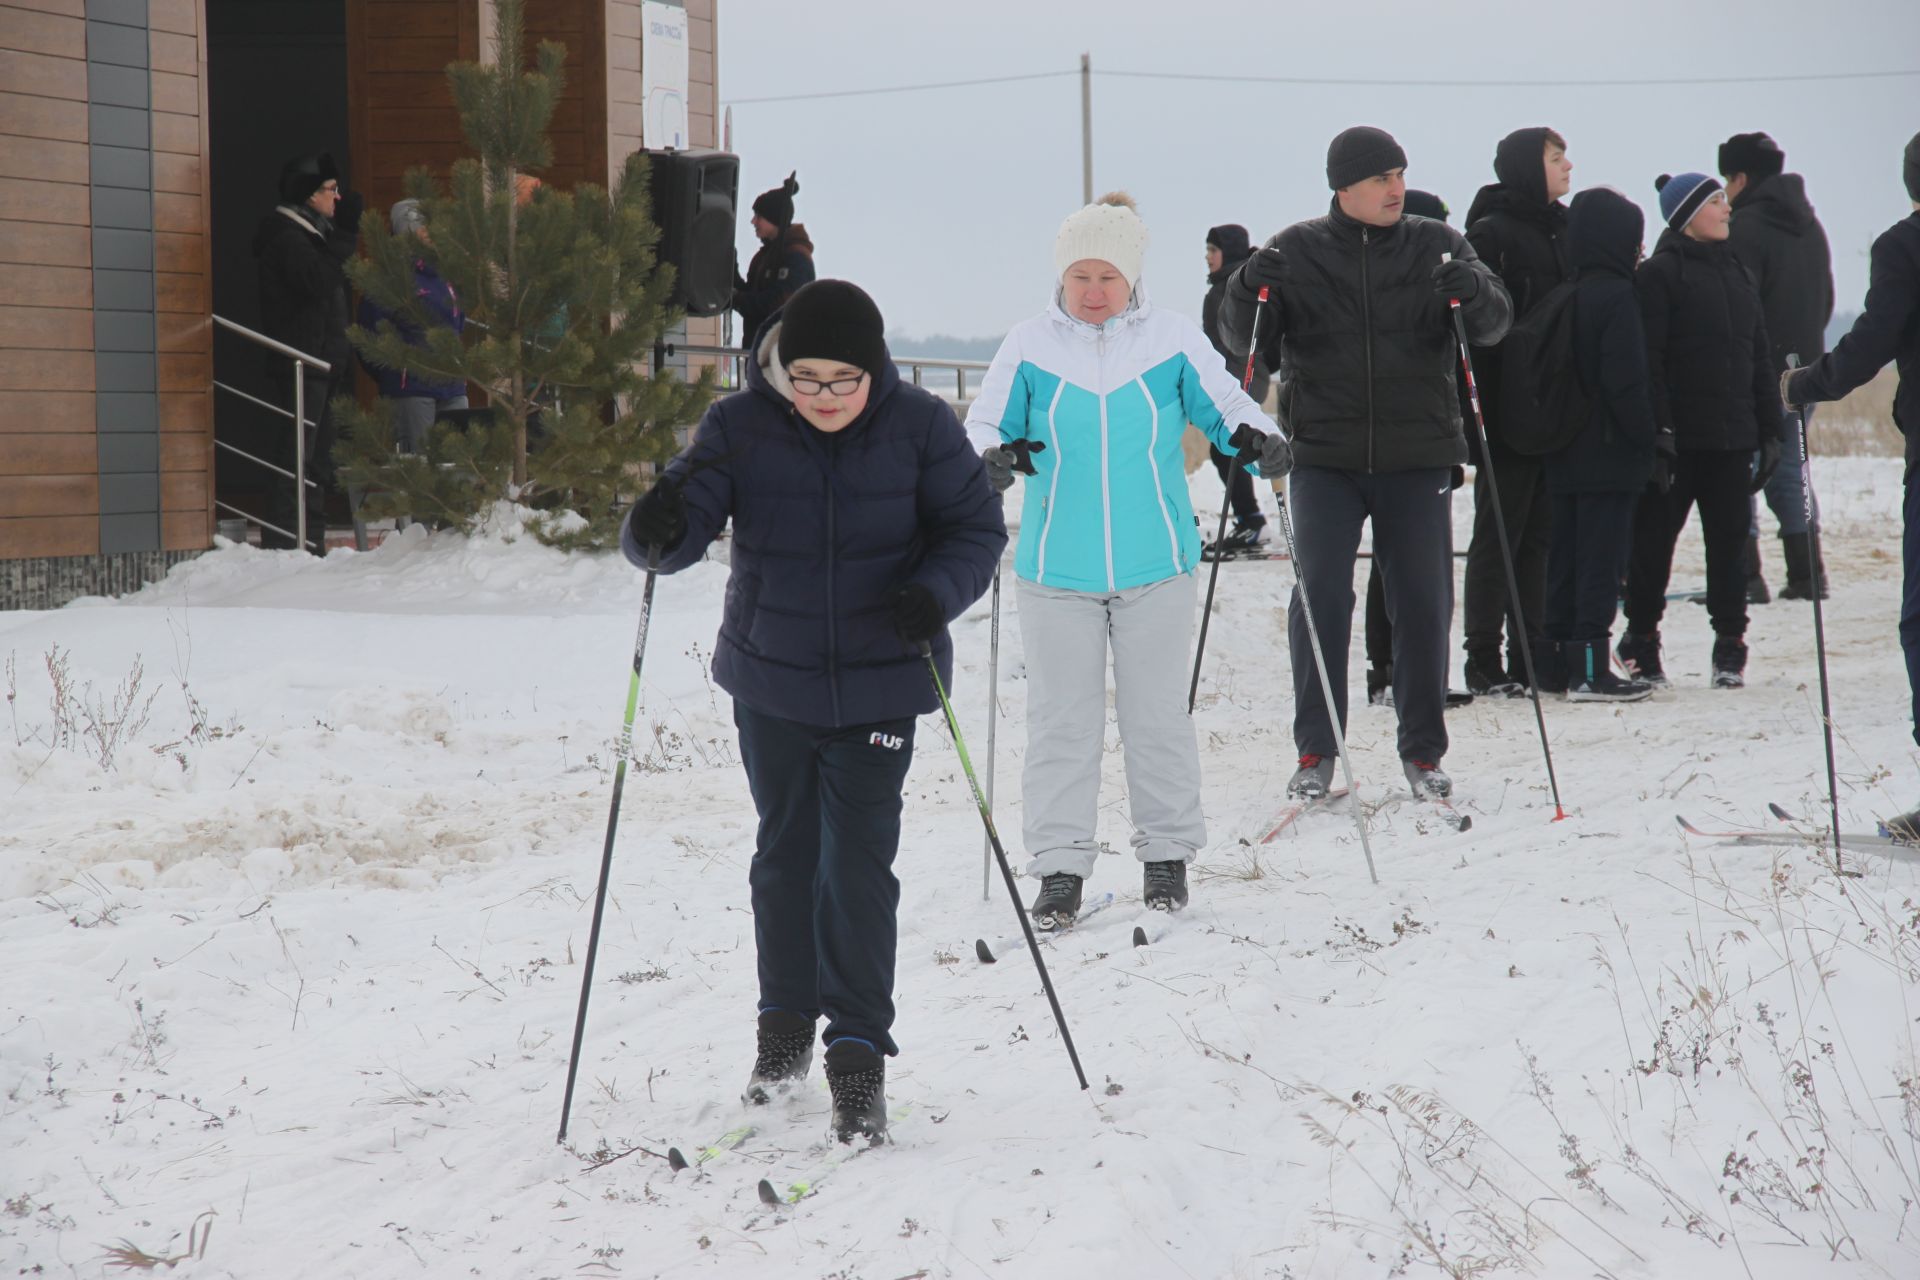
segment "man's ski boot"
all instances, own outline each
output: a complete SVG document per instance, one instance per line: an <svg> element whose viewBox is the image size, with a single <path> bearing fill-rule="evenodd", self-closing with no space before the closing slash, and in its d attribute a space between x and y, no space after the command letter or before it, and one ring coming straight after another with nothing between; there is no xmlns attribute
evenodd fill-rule
<svg viewBox="0 0 1920 1280"><path fill-rule="evenodd" d="M1742 637L1726 636L1716 636L1711 655L1713 668L1712 688L1744 688L1744 670L1749 652Z"/></svg>
<svg viewBox="0 0 1920 1280"><path fill-rule="evenodd" d="M1219 540L1209 543L1204 550L1204 557L1208 559L1231 559L1236 556L1262 548L1266 540L1265 525L1238 524Z"/></svg>
<svg viewBox="0 0 1920 1280"><path fill-rule="evenodd" d="M1570 682L1566 692L1569 702L1636 702L1649 698L1653 687L1643 679L1620 679L1610 670L1607 644L1604 639L1595 641L1574 641L1566 645L1567 665L1570 671Z"/></svg>
<svg viewBox="0 0 1920 1280"><path fill-rule="evenodd" d="M1656 630L1642 634L1624 632L1614 651L1629 675L1645 682L1655 690L1671 688L1671 683L1663 671L1660 633Z"/></svg>
<svg viewBox="0 0 1920 1280"><path fill-rule="evenodd" d="M1403 763L1404 773L1416 798L1424 800L1446 800L1451 796L1452 782L1436 763L1406 759Z"/></svg>
<svg viewBox="0 0 1920 1280"><path fill-rule="evenodd" d="M832 1134L837 1141L848 1144L863 1141L871 1147L886 1142L887 1128L884 1057L868 1042L854 1038L841 1038L828 1045L824 1058L825 1072L832 1098Z"/></svg>
<svg viewBox="0 0 1920 1280"><path fill-rule="evenodd" d="M1308 753L1299 756L1299 766L1288 785L1286 793L1289 799L1308 800L1319 800L1329 795L1336 762L1333 757Z"/></svg>
<svg viewBox="0 0 1920 1280"><path fill-rule="evenodd" d="M1497 650L1469 652L1465 663L1464 676L1467 690L1475 695L1493 697L1516 697L1525 695L1525 686L1521 681L1502 668Z"/></svg>
<svg viewBox="0 0 1920 1280"><path fill-rule="evenodd" d="M1035 927L1043 931L1054 931L1070 927L1077 917L1082 901L1084 878L1070 873L1054 873L1043 876L1041 889L1029 908Z"/></svg>
<svg viewBox="0 0 1920 1280"><path fill-rule="evenodd" d="M742 1100L750 1106L768 1104L773 1093L783 1091L806 1076L811 1062L814 1040L815 1020L785 1009L768 1009L759 1013L757 1031L757 1053L752 1075Z"/></svg>
<svg viewBox="0 0 1920 1280"><path fill-rule="evenodd" d="M1172 912L1182 908L1188 903L1187 864L1183 859L1145 862L1143 872L1143 893L1145 905L1150 909Z"/></svg>

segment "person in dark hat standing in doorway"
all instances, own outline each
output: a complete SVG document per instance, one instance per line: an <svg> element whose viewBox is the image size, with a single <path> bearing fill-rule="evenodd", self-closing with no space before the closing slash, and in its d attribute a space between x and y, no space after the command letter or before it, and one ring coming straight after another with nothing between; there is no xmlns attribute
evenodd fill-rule
<svg viewBox="0 0 1920 1280"><path fill-rule="evenodd" d="M804 226L796 222L793 198L799 189L796 173L790 173L781 186L761 193L752 204L752 226L761 245L749 263L745 278L737 276L731 306L742 318L741 346L753 350L762 327L800 288L816 279L813 245Z"/></svg>
<svg viewBox="0 0 1920 1280"><path fill-rule="evenodd" d="M346 335L351 321L349 289L343 266L356 252L363 202L359 193L345 192L333 156L323 153L289 160L278 178L280 202L262 220L251 247L257 265L261 329L268 337L330 363L331 374L303 367L306 426L296 433L291 420L273 419L270 460L292 473L296 438L302 441L306 452L308 550L324 555L325 505L335 483L332 449L335 432L331 402L352 391L352 351ZM264 546L293 547L298 511L293 481L276 478L266 520L287 532L262 531ZM266 364L276 383L277 400L291 411L294 402L291 363L280 355L271 355Z"/></svg>

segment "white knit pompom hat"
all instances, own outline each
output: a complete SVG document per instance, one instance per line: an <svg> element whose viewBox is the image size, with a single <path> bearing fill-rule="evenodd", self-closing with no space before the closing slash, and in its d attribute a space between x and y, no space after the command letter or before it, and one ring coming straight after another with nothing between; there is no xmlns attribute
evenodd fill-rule
<svg viewBox="0 0 1920 1280"><path fill-rule="evenodd" d="M1148 229L1135 210L1133 200L1123 192L1112 192L1064 219L1056 238L1054 256L1057 276L1062 276L1074 262L1091 259L1109 262L1120 271L1131 288L1137 286L1149 240Z"/></svg>

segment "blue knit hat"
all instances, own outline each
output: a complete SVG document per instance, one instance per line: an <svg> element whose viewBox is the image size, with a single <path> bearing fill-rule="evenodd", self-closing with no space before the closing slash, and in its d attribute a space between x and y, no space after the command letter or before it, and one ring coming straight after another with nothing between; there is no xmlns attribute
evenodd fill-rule
<svg viewBox="0 0 1920 1280"><path fill-rule="evenodd" d="M1700 173L1690 172L1677 175L1662 175L1656 180L1655 185L1663 218L1669 228L1676 231L1682 230L1714 193L1722 190L1722 184L1716 179Z"/></svg>

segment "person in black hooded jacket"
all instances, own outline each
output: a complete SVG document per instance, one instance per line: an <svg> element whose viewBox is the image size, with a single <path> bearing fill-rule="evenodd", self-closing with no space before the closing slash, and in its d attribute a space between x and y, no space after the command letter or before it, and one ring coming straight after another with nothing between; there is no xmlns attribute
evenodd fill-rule
<svg viewBox="0 0 1920 1280"><path fill-rule="evenodd" d="M1761 299L1775 377L1784 370L1789 353L1809 365L1826 351L1825 331L1834 311L1834 288L1828 239L1808 199L1802 175L1784 172L1785 156L1777 143L1764 132L1735 135L1719 148L1719 166L1733 214L1730 242L1736 257L1754 277ZM1785 457L1764 488L1765 499L1776 519L1789 575L1781 599L1810 599L1814 588L1825 594L1825 569L1815 564L1795 435L1789 430ZM1749 603L1766 603L1769 595L1762 570L1755 497L1746 553Z"/></svg>
<svg viewBox="0 0 1920 1280"><path fill-rule="evenodd" d="M284 165L279 178L280 203L263 217L251 246L257 267L261 330L269 337L330 363L331 375L303 367L306 418L315 425L302 435L307 456L305 474L314 486L306 491L308 550L324 555L324 510L335 480L332 453L335 429L331 407L334 397L352 393L352 350L345 334L351 322L350 293L343 265L355 254L363 202L357 193L342 193L339 171L331 154L298 157ZM288 533L263 530L262 546L292 548L298 510L292 480L278 480L270 495L267 520ZM294 435L291 419L274 418L269 459L289 472L294 471ZM269 353L266 364L281 403L291 412L294 401L290 361Z"/></svg>
<svg viewBox="0 0 1920 1280"><path fill-rule="evenodd" d="M1569 260L1575 271L1573 344L1574 372L1593 408L1589 421L1566 447L1545 460L1546 482L1552 501L1552 540L1544 631L1551 650L1545 658L1563 671L1569 701L1638 701L1651 695L1650 683L1617 678L1610 670L1610 641L1637 496L1653 476L1657 430L1650 393L1647 346L1633 281L1644 230L1644 214L1621 193L1605 187L1584 191L1572 200L1568 223Z"/></svg>
<svg viewBox="0 0 1920 1280"><path fill-rule="evenodd" d="M1523 691L1526 667L1519 646L1536 641L1542 621L1550 537L1550 508L1541 460L1509 450L1502 441L1499 415L1500 347L1476 357L1475 372L1490 449L1474 477L1475 520L1467 555L1463 592L1466 684L1470 692L1512 696ZM1557 285L1572 277L1566 246L1566 210L1559 200L1570 188L1571 165L1563 137L1548 127L1517 129L1499 142L1494 159L1495 183L1482 187L1468 209L1466 235L1481 257L1503 280L1511 297L1516 322ZM1531 637L1523 635L1515 623L1495 518L1488 468L1498 477L1500 508L1510 543L1521 605ZM1507 662L1503 671L1500 655L1503 621L1506 628Z"/></svg>
<svg viewBox="0 0 1920 1280"><path fill-rule="evenodd" d="M1202 303L1201 329L1237 382L1245 377L1247 361L1235 358L1222 341L1217 318L1228 278L1251 254L1250 236L1244 225L1225 224L1209 229L1206 244L1209 289ZM1224 484L1230 481L1234 528L1216 545L1208 545L1207 554L1231 554L1252 549L1264 542L1266 518L1261 509L1251 474L1244 468L1233 468L1231 457L1209 443L1210 457ZM1269 387L1269 374L1256 357L1248 395L1258 404L1265 400Z"/></svg>
<svg viewBox="0 0 1920 1280"><path fill-rule="evenodd" d="M1744 551L1750 515L1748 496L1761 488L1781 459L1784 412L1773 373L1759 294L1727 243L1731 212L1719 182L1700 173L1661 177L1656 185L1666 226L1653 254L1636 274L1636 291L1646 330L1656 422L1677 451L1667 462L1672 486L1645 493L1638 503L1626 591L1627 630L1617 651L1630 672L1664 686L1659 633L1675 543L1693 505L1700 507L1707 566L1707 606L1716 638L1712 651L1713 687L1738 688L1744 684L1747 621Z"/></svg>

